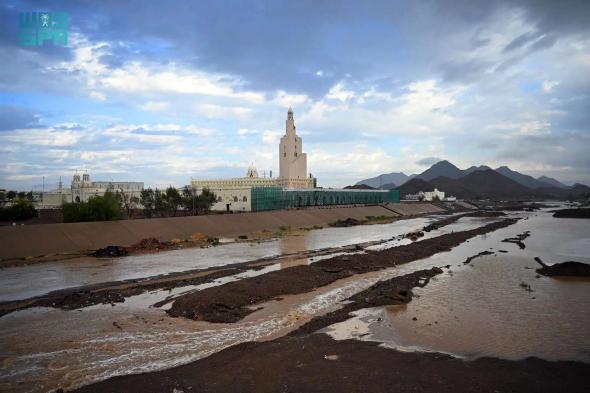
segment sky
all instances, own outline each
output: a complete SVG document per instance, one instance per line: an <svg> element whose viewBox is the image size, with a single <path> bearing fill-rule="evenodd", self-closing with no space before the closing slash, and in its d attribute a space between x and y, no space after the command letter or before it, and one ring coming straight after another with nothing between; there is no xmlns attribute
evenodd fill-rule
<svg viewBox="0 0 590 393"><path fill-rule="evenodd" d="M410 1L71 1L34 2L9 0L0 2L0 188L25 190L55 187L61 175L66 185L75 171L88 171L94 180L142 181L148 186L186 185L193 178L241 177L252 162L261 173L278 175L278 142L284 131L288 106L293 106L296 125L308 157L308 169L318 180L318 186L341 187L378 174L392 172L419 173L443 158L462 168L476 165L503 166L535 176L549 175L569 184L580 182L590 185L590 1L559 0L501 1L488 0ZM69 14L68 45L19 46L18 13L62 10Z"/></svg>

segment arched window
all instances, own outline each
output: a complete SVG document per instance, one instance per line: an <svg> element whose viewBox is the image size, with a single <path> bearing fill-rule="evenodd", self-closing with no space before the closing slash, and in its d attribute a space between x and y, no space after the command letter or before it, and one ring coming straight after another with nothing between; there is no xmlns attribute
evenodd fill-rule
<svg viewBox="0 0 590 393"><path fill-rule="evenodd" d="M234 202L238 202L238 197L236 196L234 196Z"/></svg>
<svg viewBox="0 0 590 393"><path fill-rule="evenodd" d="M77 196L76 195L75 202L79 203L80 202L80 198L81 197Z"/></svg>
<svg viewBox="0 0 590 393"><path fill-rule="evenodd" d="M247 202L247 198L245 195L243 198L243 202Z"/></svg>
<svg viewBox="0 0 590 393"><path fill-rule="evenodd" d="M218 202L222 202L223 200L221 196L219 196L217 200Z"/></svg>

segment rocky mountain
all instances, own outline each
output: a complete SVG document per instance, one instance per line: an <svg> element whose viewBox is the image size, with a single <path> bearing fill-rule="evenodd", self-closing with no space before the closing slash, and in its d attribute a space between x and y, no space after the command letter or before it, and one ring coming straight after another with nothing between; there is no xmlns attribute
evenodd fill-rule
<svg viewBox="0 0 590 393"><path fill-rule="evenodd" d="M466 175L479 170L488 170L493 169L488 166L484 165L479 165L481 166L472 166L469 168L463 171L464 175Z"/></svg>
<svg viewBox="0 0 590 393"><path fill-rule="evenodd" d="M429 191L435 188L462 199L486 198L499 199L544 199L557 198L562 199L588 193L590 188L584 185L579 184L569 187L555 179L545 176L537 178L511 170L507 165L494 169L484 165L475 166L462 170L448 161L440 161L418 175L407 176L402 173L395 173L385 174L358 182L357 184L367 184L375 188L389 189L394 188L399 190L402 197L407 194L414 194L420 191Z"/></svg>
<svg viewBox="0 0 590 393"><path fill-rule="evenodd" d="M438 177L445 177L453 179L457 179L464 176L464 172L451 163L445 160L446 161L441 161L433 165L428 169L415 177L428 181Z"/></svg>
<svg viewBox="0 0 590 393"><path fill-rule="evenodd" d="M398 188L402 197L408 194L414 194L420 191L427 191L437 188L443 191L448 195L451 195L461 199L472 199L487 198L501 200L530 199L535 199L543 197L534 190L530 189L507 177L491 169L475 171L458 179L453 179L441 176L427 181L417 178L410 181Z"/></svg>
<svg viewBox="0 0 590 393"><path fill-rule="evenodd" d="M416 176L414 175L408 176L401 172L393 172L388 174L384 174L357 182L356 185L364 184L378 189L380 187L384 189L386 185L401 185ZM394 187L389 187L389 189Z"/></svg>
<svg viewBox="0 0 590 393"><path fill-rule="evenodd" d="M538 180L531 176L520 173L512 170L506 166L501 166L503 167L496 168L496 172L497 172L513 180L526 187L533 189L545 187L551 187L554 185Z"/></svg>
<svg viewBox="0 0 590 393"><path fill-rule="evenodd" d="M547 184L554 187L561 188L569 188L568 186L564 184L553 178L545 176L540 176L542 177L538 177L537 180Z"/></svg>

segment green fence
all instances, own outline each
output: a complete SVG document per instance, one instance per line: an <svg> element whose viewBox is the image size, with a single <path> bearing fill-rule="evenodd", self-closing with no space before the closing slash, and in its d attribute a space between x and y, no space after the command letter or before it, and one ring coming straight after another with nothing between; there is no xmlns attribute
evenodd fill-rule
<svg viewBox="0 0 590 393"><path fill-rule="evenodd" d="M287 190L277 187L253 187L251 191L251 205L252 211L262 211L312 206L344 205L357 204L378 204L390 202L399 202L399 191L395 190L384 191L378 190L314 189L292 190Z"/></svg>

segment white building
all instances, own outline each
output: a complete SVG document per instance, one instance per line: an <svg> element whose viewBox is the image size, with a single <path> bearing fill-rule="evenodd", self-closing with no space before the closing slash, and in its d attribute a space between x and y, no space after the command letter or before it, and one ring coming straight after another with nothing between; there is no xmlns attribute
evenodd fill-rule
<svg viewBox="0 0 590 393"><path fill-rule="evenodd" d="M432 202L430 201L437 200L441 201L445 200L445 192L440 191L435 188L434 190L429 192L425 192L421 191L416 194L409 194L405 195L405 200L427 201ZM454 198L453 196L449 198Z"/></svg>
<svg viewBox="0 0 590 393"><path fill-rule="evenodd" d="M59 208L63 203L78 202L86 202L90 197L97 196L103 196L107 190L121 193L130 198L135 197L140 198L144 186L144 182L134 182L90 181L90 174L83 174L81 179L80 174L75 174L69 188L62 187L61 181L58 189L43 193L42 200L40 204L42 208Z"/></svg>
<svg viewBox="0 0 590 393"><path fill-rule="evenodd" d="M220 211L251 211L251 205L250 197L252 187L277 187L301 189L314 187L314 179L307 172L307 155L302 150L302 139L296 133L292 109L290 107L287 115L285 135L281 138L279 146L279 154L280 172L278 178L259 177L256 168L251 164L245 177L224 179L191 179L191 185L199 195L205 187L217 195L217 201L210 209Z"/></svg>

